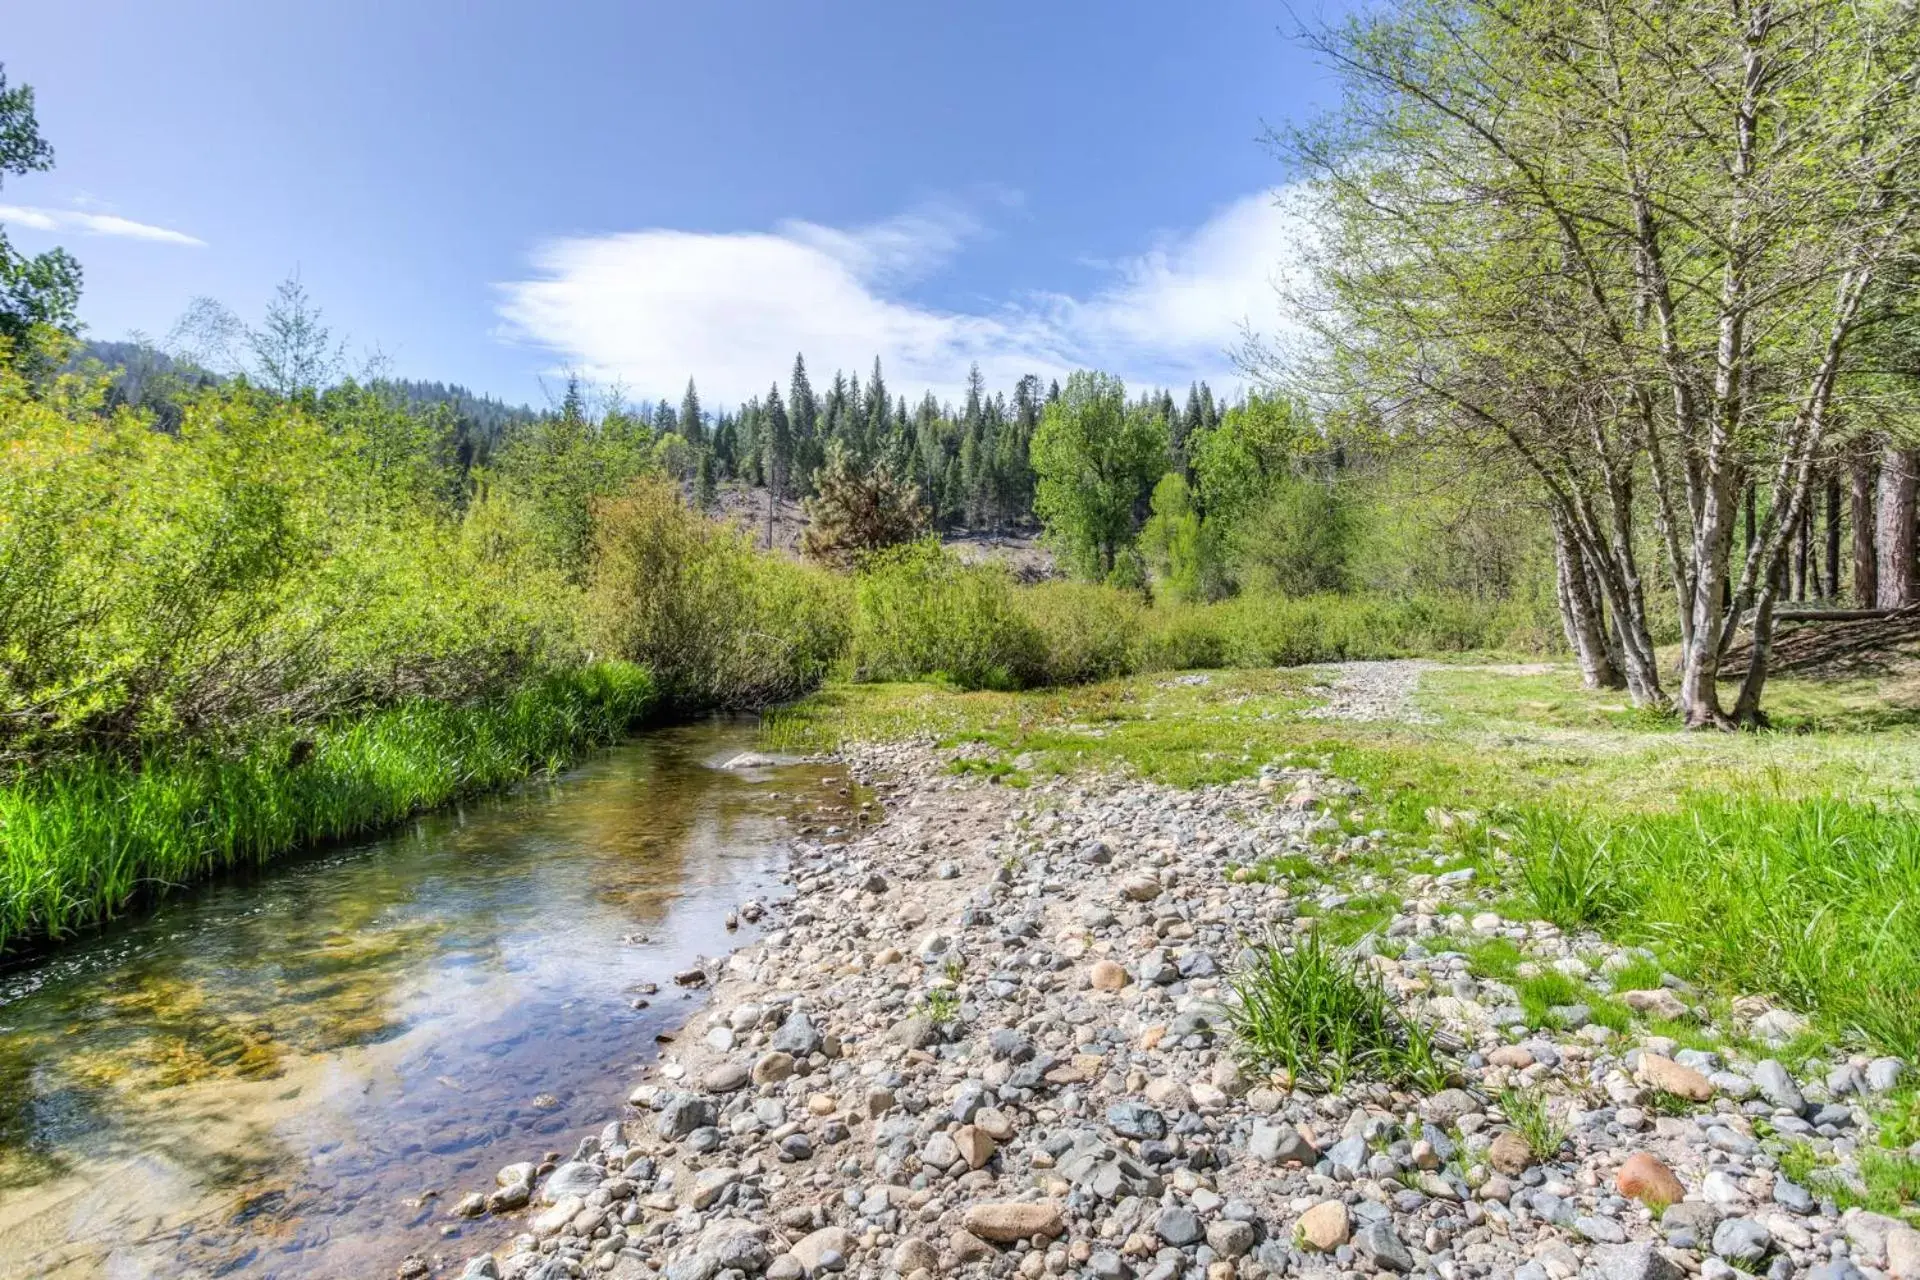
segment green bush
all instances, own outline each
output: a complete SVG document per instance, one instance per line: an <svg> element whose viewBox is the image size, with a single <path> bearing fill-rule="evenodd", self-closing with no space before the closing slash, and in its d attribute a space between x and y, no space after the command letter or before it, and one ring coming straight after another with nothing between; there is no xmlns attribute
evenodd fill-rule
<svg viewBox="0 0 1920 1280"><path fill-rule="evenodd" d="M1342 590L1348 582L1348 556L1355 523L1342 491L1332 483L1289 475L1272 480L1267 496L1233 527L1229 537L1231 562L1236 579L1249 591L1301 595Z"/></svg>
<svg viewBox="0 0 1920 1280"><path fill-rule="evenodd" d="M1036 682L1046 684L1083 683L1116 677L1137 669L1146 607L1137 595L1109 587L1053 581L1022 589L1015 594L1018 607L1038 637L1041 656Z"/></svg>
<svg viewBox="0 0 1920 1280"><path fill-rule="evenodd" d="M855 581L856 613L851 648L852 669L857 679L877 681L941 678L967 689L1018 689L1041 681L1045 666L1045 637L1021 602L1011 577L999 566L964 564L929 539L877 555Z"/></svg>
<svg viewBox="0 0 1920 1280"><path fill-rule="evenodd" d="M757 707L795 697L819 684L848 642L847 584L833 574L755 550L748 535L689 509L676 483L658 476L638 478L625 495L597 504L594 523L595 557L587 592L587 633L596 650L642 665L652 672L668 704L682 711L720 706Z"/></svg>
<svg viewBox="0 0 1920 1280"><path fill-rule="evenodd" d="M533 576L490 574L480 546L464 538L452 512L391 481L369 457L364 433L374 428L363 405L343 423L324 423L302 407L237 387L201 392L186 403L173 433L155 431L132 412L102 410L94 387L70 377L66 399L34 400L0 369L0 758L129 746L163 735L232 735L422 696L462 700L500 691L545 665L576 660L570 612Z"/></svg>

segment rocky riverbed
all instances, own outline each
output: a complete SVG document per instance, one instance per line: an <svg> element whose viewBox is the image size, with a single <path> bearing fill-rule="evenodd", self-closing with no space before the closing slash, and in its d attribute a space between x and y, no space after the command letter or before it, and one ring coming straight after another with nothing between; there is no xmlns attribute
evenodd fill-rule
<svg viewBox="0 0 1920 1280"><path fill-rule="evenodd" d="M1352 805L1352 787L1310 771L1274 766L1241 783L1182 792L1113 776L1048 780L1020 790L950 774L951 755L915 743L849 751L849 764L877 793L884 820L843 844L794 844L786 901L740 908L769 928L754 944L681 977L709 998L599 1133L500 1170L496 1185L446 1197L459 1217L497 1218L497 1247L481 1256L410 1256L399 1273L539 1280L598 1275L669 1280L817 1280L821 1277L1082 1276L1097 1280L1253 1280L1290 1274L1636 1280L1737 1275L1920 1279L1920 1234L1894 1218L1836 1205L1813 1179L1799 1186L1781 1168L1789 1148L1832 1180L1856 1176L1876 1098L1899 1086L1906 1063L1842 1055L1791 1071L1764 1054L1801 1030L1793 1012L1746 1000L1719 1022L1679 980L1617 991L1611 976L1646 967L1646 957L1494 911L1498 893L1473 866L1448 870L1431 849L1400 849L1383 872L1383 832L1342 832L1328 807ZM1360 895L1393 904L1355 949L1412 1018L1439 1031L1455 1074L1449 1087L1422 1094L1359 1082L1330 1095L1297 1088L1241 1058L1226 1019L1233 973L1260 944L1287 945ZM1522 971L1552 970L1650 1017L1687 1021L1747 1052L1684 1049L1636 1021L1625 1031L1596 1024L1578 1001L1530 1019L1511 986L1475 972L1468 953L1501 937L1523 954ZM1299 881L1261 871L1279 858L1312 859L1328 876Z"/></svg>

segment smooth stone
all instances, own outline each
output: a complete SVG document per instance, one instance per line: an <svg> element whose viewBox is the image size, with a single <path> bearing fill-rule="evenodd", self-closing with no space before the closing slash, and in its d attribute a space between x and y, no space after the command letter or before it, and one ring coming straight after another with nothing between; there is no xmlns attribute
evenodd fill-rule
<svg viewBox="0 0 1920 1280"><path fill-rule="evenodd" d="M1648 1152L1638 1152L1628 1158L1616 1173L1615 1187L1622 1196L1653 1206L1670 1206L1679 1204L1685 1198L1685 1187L1666 1164Z"/></svg>
<svg viewBox="0 0 1920 1280"><path fill-rule="evenodd" d="M964 1230L981 1239L997 1243L1009 1243L1037 1235L1052 1238L1061 1234L1065 1229L1060 1206L1050 1201L1025 1202L1019 1201L977 1203L966 1210L963 1220Z"/></svg>

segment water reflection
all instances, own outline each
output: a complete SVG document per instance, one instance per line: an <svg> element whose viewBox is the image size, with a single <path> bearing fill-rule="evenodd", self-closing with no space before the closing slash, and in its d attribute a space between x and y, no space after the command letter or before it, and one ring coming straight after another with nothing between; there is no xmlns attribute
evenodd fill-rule
<svg viewBox="0 0 1920 1280"><path fill-rule="evenodd" d="M612 1114L654 1034L686 1013L671 986L641 1013L634 995L722 945L724 910L767 886L771 852L796 821L827 806L826 821L846 822L845 780L822 766L788 765L735 773L714 767L752 744L752 726L731 723L665 731L598 758L556 782L418 822L391 837L180 897L126 930L0 979L0 1276L382 1274L405 1248L433 1244L457 1194L489 1185L494 1167L554 1149Z"/></svg>

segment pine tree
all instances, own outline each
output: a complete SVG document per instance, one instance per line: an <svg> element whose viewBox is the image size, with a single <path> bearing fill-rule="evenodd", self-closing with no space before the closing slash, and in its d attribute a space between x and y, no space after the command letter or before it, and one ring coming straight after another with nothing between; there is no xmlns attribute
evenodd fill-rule
<svg viewBox="0 0 1920 1280"><path fill-rule="evenodd" d="M890 431L891 401L882 377L880 358L876 355L863 406L864 430L864 443L863 456L870 460Z"/></svg>
<svg viewBox="0 0 1920 1280"><path fill-rule="evenodd" d="M816 434L818 407L805 367L803 355L797 353L791 375L787 405L793 437L796 443L812 440Z"/></svg>
<svg viewBox="0 0 1920 1280"><path fill-rule="evenodd" d="M774 515L778 498L784 495L788 487L792 454L791 426L776 382L771 387L762 414L766 442L767 522L767 547L772 548L774 532Z"/></svg>
<svg viewBox="0 0 1920 1280"><path fill-rule="evenodd" d="M717 486L715 472L714 456L712 451L701 451L696 471L695 502L697 509L704 513L712 512L717 503Z"/></svg>
<svg viewBox="0 0 1920 1280"><path fill-rule="evenodd" d="M716 468L721 479L735 479L740 473L740 446L738 420L734 415L723 412L717 416L714 437L713 450Z"/></svg>
<svg viewBox="0 0 1920 1280"><path fill-rule="evenodd" d="M689 444L697 448L706 445L706 431L704 419L694 380L690 378L682 402L678 421L680 434Z"/></svg>

